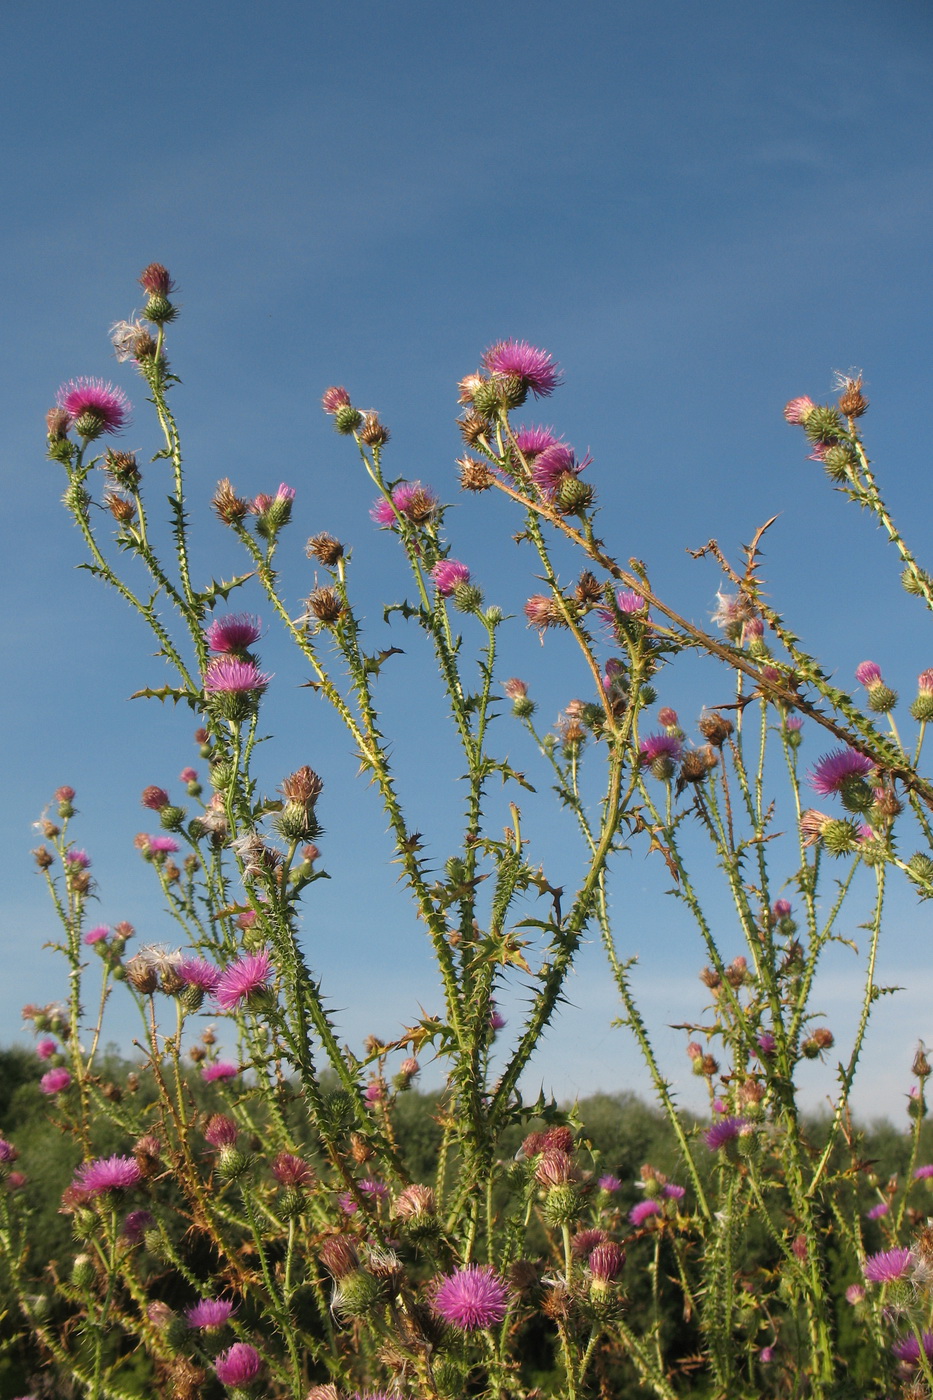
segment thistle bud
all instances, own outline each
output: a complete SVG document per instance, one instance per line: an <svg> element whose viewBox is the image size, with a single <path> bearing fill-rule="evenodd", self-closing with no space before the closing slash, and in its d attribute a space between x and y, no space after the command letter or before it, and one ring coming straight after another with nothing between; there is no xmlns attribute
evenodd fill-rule
<svg viewBox="0 0 933 1400"><path fill-rule="evenodd" d="M333 415L335 431L343 435L351 435L363 423L363 414L349 403L339 405Z"/></svg>
<svg viewBox="0 0 933 1400"><path fill-rule="evenodd" d="M591 506L595 497L595 488L572 473L567 473L561 479L554 494L554 507L561 516L566 516L582 514Z"/></svg>
<svg viewBox="0 0 933 1400"><path fill-rule="evenodd" d="M922 1079L929 1077L931 1071L931 1067L926 1054L926 1048L923 1042L921 1041L912 1063L912 1072L915 1077Z"/></svg>
<svg viewBox="0 0 933 1400"><path fill-rule="evenodd" d="M85 1253L79 1253L74 1258L71 1275L71 1281L74 1286L83 1289L89 1287L94 1281L96 1277L96 1271L91 1256Z"/></svg>

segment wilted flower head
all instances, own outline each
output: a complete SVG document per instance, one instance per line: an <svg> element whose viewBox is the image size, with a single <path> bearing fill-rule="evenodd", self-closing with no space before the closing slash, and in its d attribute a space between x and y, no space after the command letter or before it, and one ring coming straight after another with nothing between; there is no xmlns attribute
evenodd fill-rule
<svg viewBox="0 0 933 1400"><path fill-rule="evenodd" d="M67 414L71 424L82 437L93 439L104 433L118 433L129 423L131 413L130 404L122 390L100 379L82 377L63 384L58 392L56 400L58 406Z"/></svg>
<svg viewBox="0 0 933 1400"><path fill-rule="evenodd" d="M206 1299L187 1309L185 1314L189 1327L195 1329L209 1331L222 1328L235 1311L235 1306L231 1301L223 1299Z"/></svg>
<svg viewBox="0 0 933 1400"><path fill-rule="evenodd" d="M617 1279L625 1262L625 1252L616 1242L606 1241L595 1246L588 1256L588 1268L596 1282L605 1285Z"/></svg>
<svg viewBox="0 0 933 1400"><path fill-rule="evenodd" d="M205 631L205 639L209 648L216 653L239 653L247 650L261 637L261 623L259 618L245 613L234 613L214 619Z"/></svg>
<svg viewBox="0 0 933 1400"><path fill-rule="evenodd" d="M150 263L141 273L138 280L141 287L151 296L168 297L175 289L175 284L166 267L160 263Z"/></svg>
<svg viewBox="0 0 933 1400"><path fill-rule="evenodd" d="M844 747L830 752L818 760L809 776L810 785L821 795L829 795L840 791L849 778L865 778L873 772L874 765L868 757L848 747Z"/></svg>
<svg viewBox="0 0 933 1400"><path fill-rule="evenodd" d="M77 1189L84 1191L91 1195L99 1195L111 1191L124 1191L138 1184L142 1179L142 1173L135 1159L130 1156L114 1155L108 1158L98 1159L82 1165L76 1174L73 1184Z"/></svg>
<svg viewBox="0 0 933 1400"><path fill-rule="evenodd" d="M463 1331L472 1331L490 1327L504 1320L508 1306L509 1288L505 1281L499 1277L491 1267L473 1264L462 1268L443 1280L435 1294L433 1304L435 1311L449 1324Z"/></svg>
<svg viewBox="0 0 933 1400"><path fill-rule="evenodd" d="M125 362L139 357L141 349L149 344L151 340L148 329L142 320L131 320L116 321L110 328L110 338L117 361Z"/></svg>
<svg viewBox="0 0 933 1400"><path fill-rule="evenodd" d="M238 1134L237 1124L231 1119L223 1114L214 1114L209 1119L204 1129L204 1136L209 1145L220 1148L232 1146L236 1141Z"/></svg>
<svg viewBox="0 0 933 1400"><path fill-rule="evenodd" d="M222 1384L229 1388L242 1388L257 1377L262 1367L262 1360L258 1351L248 1343L237 1342L217 1357L214 1363L215 1374Z"/></svg>
<svg viewBox="0 0 933 1400"><path fill-rule="evenodd" d="M519 379L525 391L529 390L537 397L549 396L561 382L561 373L548 352L533 347L526 341L507 340L494 344L483 355L483 363L490 373L507 378Z"/></svg>
<svg viewBox="0 0 933 1400"><path fill-rule="evenodd" d="M783 410L785 418L791 424L803 424L810 413L816 406L808 396L800 396L790 400Z"/></svg>
<svg viewBox="0 0 933 1400"><path fill-rule="evenodd" d="M256 954L247 955L231 964L221 972L214 994L216 1001L225 1010L231 1010L252 996L267 984L271 969L269 953L264 950Z"/></svg>

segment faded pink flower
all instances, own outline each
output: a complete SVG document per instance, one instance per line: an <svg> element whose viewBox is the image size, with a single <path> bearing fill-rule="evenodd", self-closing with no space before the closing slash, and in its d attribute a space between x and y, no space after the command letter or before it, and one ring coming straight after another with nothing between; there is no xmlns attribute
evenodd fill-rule
<svg viewBox="0 0 933 1400"><path fill-rule="evenodd" d="M880 666L876 663L871 661L864 661L856 667L855 674L857 681L866 688L878 683L882 680L882 674Z"/></svg>
<svg viewBox="0 0 933 1400"><path fill-rule="evenodd" d="M351 399L347 390L341 386L334 386L327 389L322 397L322 406L325 413L332 414L336 413L339 408L351 405Z"/></svg>
<svg viewBox="0 0 933 1400"><path fill-rule="evenodd" d="M232 1146L236 1142L238 1131L236 1123L227 1116L220 1114L213 1114L204 1127L204 1139L212 1146L219 1148Z"/></svg>
<svg viewBox="0 0 933 1400"><path fill-rule="evenodd" d="M598 1179L598 1185L600 1189L610 1193L614 1193L621 1189L623 1183L618 1177L612 1174L605 1174Z"/></svg>
<svg viewBox="0 0 933 1400"><path fill-rule="evenodd" d="M138 1243L142 1238L145 1232L154 1222L154 1217L148 1210L140 1209L128 1213L124 1219L121 1230L121 1234L132 1243Z"/></svg>
<svg viewBox="0 0 933 1400"><path fill-rule="evenodd" d="M888 1202L880 1201L866 1212L866 1218L873 1220L881 1219L890 1213L890 1206Z"/></svg>
<svg viewBox="0 0 933 1400"><path fill-rule="evenodd" d="M803 424L815 406L814 402L807 396L800 396L790 400L783 410L785 418L790 424Z"/></svg>
<svg viewBox="0 0 933 1400"><path fill-rule="evenodd" d="M245 613L233 613L214 619L204 633L208 647L213 651L219 653L235 653L244 652L262 636L262 626L259 618Z"/></svg>
<svg viewBox="0 0 933 1400"><path fill-rule="evenodd" d="M488 1328L502 1321L508 1309L509 1287L490 1267L473 1264L462 1268L443 1280L435 1295L433 1305L435 1310L445 1322L463 1331L472 1331Z"/></svg>
<svg viewBox="0 0 933 1400"><path fill-rule="evenodd" d="M617 1279L625 1262L625 1253L619 1245L611 1240L595 1245L589 1255L588 1264L590 1272L597 1283L605 1285Z"/></svg>
<svg viewBox="0 0 933 1400"><path fill-rule="evenodd" d="M439 502L437 495L431 488L423 485L420 480L400 482L391 492L391 503L384 497L379 497L370 512L371 518L380 526L393 527L397 524L396 512L416 524L423 524L431 520L438 510Z"/></svg>
<svg viewBox="0 0 933 1400"><path fill-rule="evenodd" d="M162 835L147 836L147 844L146 849L150 852L157 855L163 855L174 854L178 852L180 848L178 842L171 837Z"/></svg>
<svg viewBox="0 0 933 1400"><path fill-rule="evenodd" d="M231 964L222 971L214 995L219 1005L225 1010L232 1010L242 1002L246 1001L267 984L270 974L270 958L268 952L264 950L256 954L247 955Z"/></svg>
<svg viewBox="0 0 933 1400"><path fill-rule="evenodd" d="M90 441L104 433L118 434L129 422L131 415L131 408L128 400L122 390L100 379L83 377L68 382L61 386L56 397L57 406L68 414L70 425L76 428L79 434Z"/></svg>
<svg viewBox="0 0 933 1400"><path fill-rule="evenodd" d="M526 390L530 390L537 397L549 396L561 382L561 373L548 352L533 347L526 341L507 340L494 344L483 355L483 363L492 374L519 379Z"/></svg>

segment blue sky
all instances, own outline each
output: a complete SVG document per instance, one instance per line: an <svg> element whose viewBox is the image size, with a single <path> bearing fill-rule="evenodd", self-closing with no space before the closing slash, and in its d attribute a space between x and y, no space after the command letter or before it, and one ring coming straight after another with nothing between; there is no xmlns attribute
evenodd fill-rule
<svg viewBox="0 0 933 1400"><path fill-rule="evenodd" d="M60 482L45 458L41 421L60 381L80 373L114 378L140 401L135 378L113 362L105 329L140 304L134 277L153 258L173 270L184 310L171 346L195 511L226 474L246 493L290 481L298 491L285 583L294 599L309 587L303 538L324 527L355 546L354 585L380 638L379 603L404 589L398 557L367 519L372 492L317 407L325 385L343 382L393 428L391 470L430 481L453 502L449 530L490 597L514 613L534 586L506 511L486 498L457 500L454 385L492 340L512 335L549 348L567 376L544 419L593 457L603 533L620 556L646 559L658 590L702 623L714 608L717 575L684 553L715 535L731 553L774 513L766 564L774 602L844 684L867 655L909 699L919 670L933 663L923 612L903 596L879 535L832 491L779 412L793 393L828 394L834 368L864 367L872 406L865 429L893 509L922 551L931 502L929 451L921 427L930 389L933 13L925 3L590 3L294 3L151 6L93 1L7 15L3 229L5 407L3 549L8 661L3 748L7 962L0 998L0 1036L19 1037L19 1005L54 995L61 972L40 945L55 932L28 855L33 821L61 782L75 786L82 815L75 837L94 854L103 922L129 918L147 939L171 937L129 840L144 824L137 793L195 760L188 716L126 700L133 689L163 679L143 630L76 565L81 542L59 506ZM305 761L325 774L328 884L309 920L308 942L351 1041L372 1029L388 1035L435 992L417 928L398 889L376 802L354 778L348 744L304 690L297 665L270 635L263 656L275 672L268 784ZM639 853L619 875L627 941L673 1078L684 1074L681 1042L662 1028L693 1013L701 956ZM909 989L881 1007L860 1101L866 1113L887 1109L904 1090L915 1037L932 1038L927 910L904 897L897 904L882 974ZM539 1076L561 1095L642 1084L593 948L585 952L564 1025L542 1047ZM428 671L411 636L383 700L408 766L414 824L444 832L443 742L433 720ZM559 650L543 651L515 620L504 674L527 671L554 715L567 698ZM686 666L663 698L689 716L726 695L716 672ZM842 1035L852 998L844 959L824 986L825 1008ZM208 525L200 561L206 573L238 566L224 533ZM571 836L542 818L535 834L559 869ZM142 404L125 442L145 455L156 445ZM532 777L536 757L504 722L502 744ZM814 1074L812 1102L829 1087Z"/></svg>

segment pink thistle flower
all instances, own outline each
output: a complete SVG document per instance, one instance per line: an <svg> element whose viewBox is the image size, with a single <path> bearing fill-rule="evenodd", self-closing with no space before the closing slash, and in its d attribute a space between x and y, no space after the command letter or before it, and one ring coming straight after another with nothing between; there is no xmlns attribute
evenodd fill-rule
<svg viewBox="0 0 933 1400"><path fill-rule="evenodd" d="M256 663L233 659L218 659L210 663L204 678L204 689L209 694L221 692L236 694L262 692L268 685L272 675L261 672Z"/></svg>
<svg viewBox="0 0 933 1400"><path fill-rule="evenodd" d="M143 270L138 279L140 286L151 296L168 297L176 288L174 282L165 266L159 263L152 263Z"/></svg>
<svg viewBox="0 0 933 1400"><path fill-rule="evenodd" d="M418 481L402 481L391 491L391 502L384 497L379 497L370 512L370 517L378 524L385 527L394 527L397 523L396 513L416 524L423 524L431 520L438 510L439 501L435 492Z"/></svg>
<svg viewBox="0 0 933 1400"><path fill-rule="evenodd" d="M43 1060L48 1060L58 1052L58 1045L53 1039L43 1039L36 1044L36 1055Z"/></svg>
<svg viewBox="0 0 933 1400"><path fill-rule="evenodd" d="M73 848L65 852L64 860L70 866L82 869L90 868L91 860L85 851Z"/></svg>
<svg viewBox="0 0 933 1400"><path fill-rule="evenodd" d="M893 1345L892 1350L894 1354L899 1360L917 1364L920 1358L920 1344L916 1336L910 1335L899 1340ZM928 1359L933 1359L933 1331L926 1330L922 1334L922 1342L924 1353Z"/></svg>
<svg viewBox="0 0 933 1400"><path fill-rule="evenodd" d="M142 1173L135 1159L130 1156L114 1155L108 1158L97 1159L81 1166L75 1176L73 1183L74 1187L93 1196L100 1195L112 1191L125 1191L137 1185L142 1179Z"/></svg>
<svg viewBox="0 0 933 1400"><path fill-rule="evenodd" d="M237 1125L233 1120L223 1114L213 1114L204 1128L204 1139L212 1146L219 1148L230 1147L235 1144L238 1134Z"/></svg>
<svg viewBox="0 0 933 1400"><path fill-rule="evenodd" d="M779 920L790 916L792 912L792 906L789 901L781 899L776 901L773 906L772 912L775 919Z"/></svg>
<svg viewBox="0 0 933 1400"><path fill-rule="evenodd" d="M686 1193L684 1187L675 1183L667 1183L662 1186L662 1193L667 1199L679 1200L683 1199Z"/></svg>
<svg viewBox="0 0 933 1400"><path fill-rule="evenodd" d="M764 1364L768 1364L773 1361L775 1350L774 1346L769 1345L764 1347L759 1351L758 1358L760 1363Z"/></svg>
<svg viewBox="0 0 933 1400"><path fill-rule="evenodd" d="M489 1027L495 1033L504 1028L507 1024L506 1018L501 1015L497 1010L491 1010L489 1017Z"/></svg>
<svg viewBox="0 0 933 1400"><path fill-rule="evenodd" d="M756 1041L760 1052L763 1054L773 1054L776 1048L776 1039L770 1032L764 1031L760 1031L756 1037Z"/></svg>
<svg viewBox="0 0 933 1400"><path fill-rule="evenodd" d="M572 447L562 442L557 442L542 450L535 458L531 468L531 476L539 489L548 499L552 499L566 476L577 476L590 462L590 457L578 462Z"/></svg>
<svg viewBox="0 0 933 1400"><path fill-rule="evenodd" d="M214 619L204 633L208 647L213 651L219 653L244 652L262 636L262 626L259 618L245 613L234 613Z"/></svg>
<svg viewBox="0 0 933 1400"><path fill-rule="evenodd" d="M589 1255L588 1266L595 1282L605 1286L617 1279L625 1262L625 1253L619 1245L611 1240L595 1246Z"/></svg>
<svg viewBox="0 0 933 1400"><path fill-rule="evenodd" d="M359 1207L357 1202L349 1192L338 1194L338 1203L342 1211L347 1215L352 1215L358 1212Z"/></svg>
<svg viewBox="0 0 933 1400"><path fill-rule="evenodd" d="M550 428L523 425L515 435L515 441L518 449L529 463L539 454L548 448L558 445L559 441Z"/></svg>
<svg viewBox="0 0 933 1400"><path fill-rule="evenodd" d="M469 583L471 577L469 568L461 562L451 559L439 560L429 572L434 582L438 592L443 597L451 596L459 585Z"/></svg>
<svg viewBox="0 0 933 1400"><path fill-rule="evenodd" d="M109 928L106 926L98 926L84 935L83 942L85 945L90 946L106 941L109 934Z"/></svg>
<svg viewBox="0 0 933 1400"><path fill-rule="evenodd" d="M910 1248L896 1248L891 1250L880 1252L867 1257L863 1265L863 1272L867 1282L882 1283L893 1282L903 1277L913 1265L913 1256Z"/></svg>
<svg viewBox="0 0 933 1400"><path fill-rule="evenodd" d="M598 1185L601 1190L612 1193L616 1192L621 1189L623 1183L619 1178L612 1174L605 1174L598 1179Z"/></svg>
<svg viewBox="0 0 933 1400"><path fill-rule="evenodd" d="M823 796L839 792L847 781L854 777L865 778L873 772L874 766L869 758L848 747L844 747L830 752L818 760L809 776L810 785Z"/></svg>
<svg viewBox="0 0 933 1400"><path fill-rule="evenodd" d="M186 1310L185 1315L189 1328L207 1331L219 1330L226 1324L236 1309L231 1301L223 1299L205 1299Z"/></svg>
<svg viewBox="0 0 933 1400"><path fill-rule="evenodd" d="M311 1184L314 1175L310 1166L301 1158L293 1154L284 1151L279 1153L273 1162L271 1170L273 1175L280 1185L291 1188L306 1187Z"/></svg>
<svg viewBox="0 0 933 1400"><path fill-rule="evenodd" d="M845 1292L845 1296L847 1301L850 1305L854 1306L863 1301L866 1295L866 1290L862 1284L853 1284L848 1286Z"/></svg>
<svg viewBox="0 0 933 1400"><path fill-rule="evenodd" d="M914 1180L921 1180L933 1178L933 1164L927 1164L916 1168L913 1173Z"/></svg>
<svg viewBox="0 0 933 1400"><path fill-rule="evenodd" d="M483 355L483 363L492 374L519 379L526 390L530 390L537 397L549 396L561 382L562 377L559 369L548 352L534 348L526 341L507 340L494 344Z"/></svg>
<svg viewBox="0 0 933 1400"><path fill-rule="evenodd" d="M816 405L808 396L800 396L790 400L785 406L783 411L785 418L788 423L797 425L805 422L807 417Z"/></svg>
<svg viewBox="0 0 933 1400"><path fill-rule="evenodd" d="M799 732L803 726L803 721L802 717L794 715L787 718L785 722L785 728L790 731Z"/></svg>
<svg viewBox="0 0 933 1400"><path fill-rule="evenodd" d="M180 848L178 842L169 836L155 835L146 838L147 844L146 849L150 852L157 855L167 855L177 853Z"/></svg>
<svg viewBox="0 0 933 1400"><path fill-rule="evenodd" d="M146 1231L154 1222L154 1216L147 1210L141 1209L128 1213L124 1219L121 1230L122 1236L132 1243L139 1243Z"/></svg>
<svg viewBox="0 0 933 1400"><path fill-rule="evenodd" d="M571 1243L573 1255L578 1258L588 1258L593 1249L597 1246L607 1242L608 1236L604 1230L597 1228L592 1228L579 1231L573 1237Z"/></svg>
<svg viewBox="0 0 933 1400"><path fill-rule="evenodd" d="M653 776L661 780L669 780L673 775L675 767L681 756L682 744L679 738L669 733L659 733L645 737L640 744L640 754L642 765L648 767Z"/></svg>
<svg viewBox="0 0 933 1400"><path fill-rule="evenodd" d="M662 1208L659 1202L650 1199L636 1203L629 1212L629 1220L633 1226L637 1228L641 1226L651 1217L661 1213Z"/></svg>
<svg viewBox="0 0 933 1400"><path fill-rule="evenodd" d="M204 1082L209 1083L232 1080L239 1074L239 1066L226 1062L220 1061L204 1065L201 1072Z"/></svg>
<svg viewBox="0 0 933 1400"><path fill-rule="evenodd" d="M360 1191L365 1195L380 1201L388 1199L389 1194L389 1189L384 1182L374 1179L361 1179L357 1184Z"/></svg>
<svg viewBox="0 0 933 1400"><path fill-rule="evenodd" d="M645 599L639 594L633 591L624 590L619 592L616 599L617 605L620 611L625 614L633 614L643 611L646 606Z"/></svg>
<svg viewBox="0 0 933 1400"><path fill-rule="evenodd" d="M17 1149L10 1143L4 1139L0 1138L0 1163L7 1164L15 1160L18 1155Z"/></svg>
<svg viewBox="0 0 933 1400"><path fill-rule="evenodd" d="M718 1151L729 1142L751 1129L752 1125L747 1118L739 1116L727 1116L714 1124L704 1132L704 1140L711 1151Z"/></svg>
<svg viewBox="0 0 933 1400"><path fill-rule="evenodd" d="M60 386L56 399L57 406L68 414L71 426L76 426L80 435L90 440L105 433L118 434L130 421L131 409L128 399L122 390L100 379L81 377Z"/></svg>
<svg viewBox="0 0 933 1400"><path fill-rule="evenodd" d="M150 785L143 790L140 801L143 806L151 810L159 811L170 803L169 794L163 789L155 785Z"/></svg>
<svg viewBox="0 0 933 1400"><path fill-rule="evenodd" d="M239 1389L250 1383L260 1372L262 1365L262 1359L258 1351L248 1343L237 1342L217 1357L214 1363L215 1374L222 1384L229 1388Z"/></svg>
<svg viewBox="0 0 933 1400"><path fill-rule="evenodd" d="M933 669L927 669L920 673L918 677L918 688L921 693L929 694L933 693Z"/></svg>
<svg viewBox="0 0 933 1400"><path fill-rule="evenodd" d="M871 661L864 661L856 667L855 674L857 681L863 686L868 688L882 681L882 674L880 666L876 663Z"/></svg>
<svg viewBox="0 0 933 1400"><path fill-rule="evenodd" d="M182 783L190 784L198 781L198 771L191 767L185 767L179 775L179 779Z"/></svg>
<svg viewBox="0 0 933 1400"><path fill-rule="evenodd" d="M220 970L205 959L197 958L190 958L181 960L176 969L177 975L185 985L194 987L206 992L214 993L220 980Z"/></svg>
<svg viewBox="0 0 933 1400"><path fill-rule="evenodd" d="M879 1202L866 1212L866 1218L873 1220L881 1219L889 1214L890 1210L890 1203L883 1201Z"/></svg>
<svg viewBox="0 0 933 1400"><path fill-rule="evenodd" d="M326 414L335 414L339 408L351 405L351 399L347 390L341 386L332 386L327 389L322 397L322 407Z"/></svg>
<svg viewBox="0 0 933 1400"><path fill-rule="evenodd" d="M57 1094L67 1089L73 1080L69 1071L63 1067L58 1067L50 1070L40 1078L40 1087L43 1093L50 1095Z"/></svg>
<svg viewBox="0 0 933 1400"><path fill-rule="evenodd" d="M221 1008L229 1011L246 1001L267 984L270 974L270 960L268 952L264 950L259 953L245 956L225 968L221 973L214 995Z"/></svg>
<svg viewBox="0 0 933 1400"><path fill-rule="evenodd" d="M472 1331L488 1328L502 1321L508 1309L509 1287L489 1266L469 1265L458 1270L443 1280L435 1294L433 1305L435 1310L445 1322L463 1331Z"/></svg>

